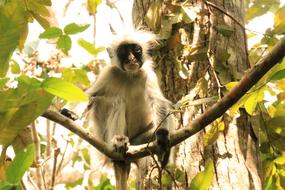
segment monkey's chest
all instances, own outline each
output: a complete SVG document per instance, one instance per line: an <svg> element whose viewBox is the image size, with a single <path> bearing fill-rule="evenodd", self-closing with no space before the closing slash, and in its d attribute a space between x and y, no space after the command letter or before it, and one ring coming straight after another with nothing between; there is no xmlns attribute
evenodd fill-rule
<svg viewBox="0 0 285 190"><path fill-rule="evenodd" d="M146 102L142 100L136 102L128 103L126 105L126 112L125 116L126 124L125 135L131 138L138 135L139 134L146 131L148 126L152 121L152 114L151 109L147 102Z"/></svg>

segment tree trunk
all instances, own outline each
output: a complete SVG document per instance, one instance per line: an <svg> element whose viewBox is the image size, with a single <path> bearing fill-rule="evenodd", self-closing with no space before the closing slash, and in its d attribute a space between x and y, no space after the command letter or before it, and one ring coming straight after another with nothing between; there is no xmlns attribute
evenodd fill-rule
<svg viewBox="0 0 285 190"><path fill-rule="evenodd" d="M175 102L187 94L194 99L216 96L221 97L226 93L224 85L232 81L240 80L242 75L249 66L247 55L246 37L244 31L244 6L243 1L233 0L213 0L205 1L193 0L188 2L196 13L196 18L193 22L186 24L177 24L172 26L172 32L171 36L167 41L167 45L160 50L160 55L156 61L158 64L157 72L161 80L161 86L167 98ZM241 108L238 116L237 113L233 119L227 114L223 115L224 129L219 134L216 141L204 147L205 135L209 133L212 127L208 125L207 129L181 143L178 148L176 164L186 172L188 177L187 181L190 183L197 173L203 169L207 160L211 158L214 162L215 177L212 184L211 189L261 189L261 181L259 173L258 146L257 139L253 133L250 118L244 110ZM146 23L144 20L152 1L148 0L134 0L133 15L135 25L141 25ZM182 79L178 74L181 67L177 67L177 59L183 56L179 48L181 44L185 47L190 47L197 50L196 52L186 56L180 61L188 67L188 74L187 79ZM188 107L182 117L180 127L186 126L198 114L204 111L210 103L196 107ZM190 186L186 182L181 189Z"/></svg>

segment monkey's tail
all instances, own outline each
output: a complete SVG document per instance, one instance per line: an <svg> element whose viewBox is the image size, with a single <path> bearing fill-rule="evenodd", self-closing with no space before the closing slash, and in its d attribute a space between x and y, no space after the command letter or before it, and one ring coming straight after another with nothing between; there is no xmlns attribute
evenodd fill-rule
<svg viewBox="0 0 285 190"><path fill-rule="evenodd" d="M127 183L130 170L130 163L126 163L122 161L114 161L114 167L116 182L116 190L127 190Z"/></svg>

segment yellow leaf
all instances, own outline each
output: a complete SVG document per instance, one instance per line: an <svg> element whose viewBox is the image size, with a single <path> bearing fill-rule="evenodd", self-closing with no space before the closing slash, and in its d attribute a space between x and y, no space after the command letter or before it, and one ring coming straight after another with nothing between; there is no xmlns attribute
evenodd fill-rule
<svg viewBox="0 0 285 190"><path fill-rule="evenodd" d="M28 23L27 23L24 25L23 26L22 30L20 34L19 45L19 49L21 52L24 47L24 45L28 35Z"/></svg>

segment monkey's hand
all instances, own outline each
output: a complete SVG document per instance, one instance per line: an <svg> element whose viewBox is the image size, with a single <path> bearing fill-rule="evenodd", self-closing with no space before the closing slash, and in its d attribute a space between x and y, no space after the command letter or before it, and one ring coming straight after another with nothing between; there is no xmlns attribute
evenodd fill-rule
<svg viewBox="0 0 285 190"><path fill-rule="evenodd" d="M157 156L162 168L163 168L167 165L170 155L170 150L169 137L169 133L168 129L164 128L159 128L156 133L156 141L158 148L158 152Z"/></svg>
<svg viewBox="0 0 285 190"><path fill-rule="evenodd" d="M125 136L119 135L115 135L112 140L112 143L115 149L115 151L123 155L127 152L129 144L129 138Z"/></svg>

